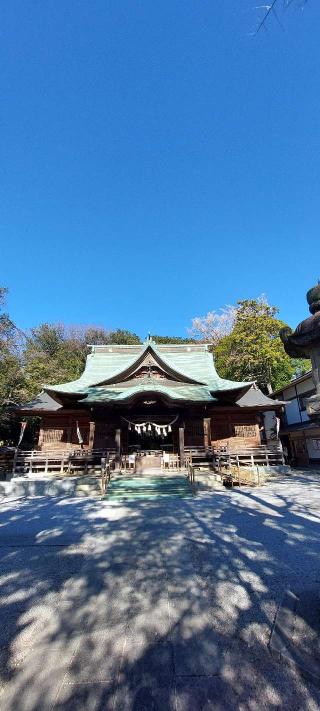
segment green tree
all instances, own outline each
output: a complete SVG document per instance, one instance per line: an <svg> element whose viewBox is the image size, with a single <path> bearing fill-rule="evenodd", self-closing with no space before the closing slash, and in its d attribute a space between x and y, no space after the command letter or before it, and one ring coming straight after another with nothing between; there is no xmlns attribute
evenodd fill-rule
<svg viewBox="0 0 320 711"><path fill-rule="evenodd" d="M13 443L17 432L17 424L13 413L16 406L22 401L24 394L24 376L21 364L21 335L5 310L7 289L2 287L0 290L0 442Z"/></svg>
<svg viewBox="0 0 320 711"><path fill-rule="evenodd" d="M279 336L280 329L286 324L277 318L278 308L268 304L264 297L257 299L238 300L233 328L230 334L223 337L217 345L214 351L216 368L222 377L243 381L256 381L263 391L267 393L272 389L278 389L288 382L298 373L306 372L310 367L309 361L293 360L286 354Z"/></svg>
<svg viewBox="0 0 320 711"><path fill-rule="evenodd" d="M130 344L141 343L137 335L126 330L118 329L114 331L108 331L102 328L93 326L87 327L80 326L68 327L62 324L49 324L45 323L36 328L32 329L28 338L23 356L24 364L25 386L28 398L34 397L42 388L43 384L55 384L77 379L83 371L89 350L87 345L120 344Z"/></svg>
<svg viewBox="0 0 320 711"><path fill-rule="evenodd" d="M124 329L118 329L109 332L107 340L105 342L107 343L121 345L131 345L140 344L141 340L136 334Z"/></svg>
<svg viewBox="0 0 320 711"><path fill-rule="evenodd" d="M195 341L192 337L188 338L186 338L178 336L166 336L152 335L152 339L156 342L154 343L163 344L183 344L194 343Z"/></svg>

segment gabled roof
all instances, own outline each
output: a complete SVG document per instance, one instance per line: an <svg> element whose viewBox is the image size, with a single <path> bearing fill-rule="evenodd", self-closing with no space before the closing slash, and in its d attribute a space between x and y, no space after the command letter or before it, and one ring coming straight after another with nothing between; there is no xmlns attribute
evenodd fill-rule
<svg viewBox="0 0 320 711"><path fill-rule="evenodd" d="M244 408L270 409L284 404L266 397L253 382L238 382L220 378L215 369L213 357L206 344L178 345L174 344L158 345L149 340L144 345L122 346L117 345L91 346L92 351L88 356L84 372L77 380L57 385L46 385L38 398L20 409L32 411L53 411L63 405L67 407L123 403L130 402L140 395L149 399L157 395L172 402L185 402L232 405ZM148 368L150 363L150 370L143 376ZM154 377L153 365L156 372Z"/></svg>
<svg viewBox="0 0 320 711"><path fill-rule="evenodd" d="M80 378L74 381L52 386L46 384L43 389L53 396L73 395L84 396L89 395L89 389L114 383L119 383L138 367L148 352L150 352L163 370L183 384L206 386L208 393L208 400L212 400L210 393L214 393L247 389L251 386L252 382L237 382L220 378L215 369L212 353L208 350L208 346L204 344L180 345L173 344L159 345L148 339L143 345L125 346L112 345L108 346L92 346L92 352L88 355L85 369ZM159 389L161 381L157 381Z"/></svg>

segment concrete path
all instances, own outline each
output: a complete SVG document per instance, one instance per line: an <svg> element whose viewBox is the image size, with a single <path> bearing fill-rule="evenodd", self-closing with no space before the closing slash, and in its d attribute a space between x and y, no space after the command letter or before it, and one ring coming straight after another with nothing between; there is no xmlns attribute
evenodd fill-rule
<svg viewBox="0 0 320 711"><path fill-rule="evenodd" d="M287 709L319 711L320 689L270 653L268 645L279 605L288 589L295 590L320 584L319 546L320 520L320 474L307 472L277 480L266 487L200 494L196 499L170 499L131 501L124 505L114 502L46 497L0 502L0 589L1 593L0 638L1 711L108 711L186 711Z"/></svg>

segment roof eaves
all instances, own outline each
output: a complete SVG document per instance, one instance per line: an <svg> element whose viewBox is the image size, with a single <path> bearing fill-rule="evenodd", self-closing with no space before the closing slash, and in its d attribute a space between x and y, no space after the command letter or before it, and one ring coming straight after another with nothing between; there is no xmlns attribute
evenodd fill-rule
<svg viewBox="0 0 320 711"><path fill-rule="evenodd" d="M290 381L285 385L283 387L273 391L271 395L276 395L283 392L285 390L300 383L305 381L312 376L312 369L304 374Z"/></svg>

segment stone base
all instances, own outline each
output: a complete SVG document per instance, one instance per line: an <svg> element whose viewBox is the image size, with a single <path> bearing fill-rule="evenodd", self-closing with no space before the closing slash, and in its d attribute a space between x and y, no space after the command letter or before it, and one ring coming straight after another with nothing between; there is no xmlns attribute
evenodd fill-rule
<svg viewBox="0 0 320 711"><path fill-rule="evenodd" d="M222 479L220 475L213 472L207 472L195 469L195 485L199 491L217 489L224 489L222 482Z"/></svg>
<svg viewBox="0 0 320 711"><path fill-rule="evenodd" d="M20 497L47 496L47 495L56 496L101 496L100 477L92 476L83 476L79 477L74 477L54 478L50 477L36 478L12 477L10 481L6 481L0 482L0 496L13 498Z"/></svg>

